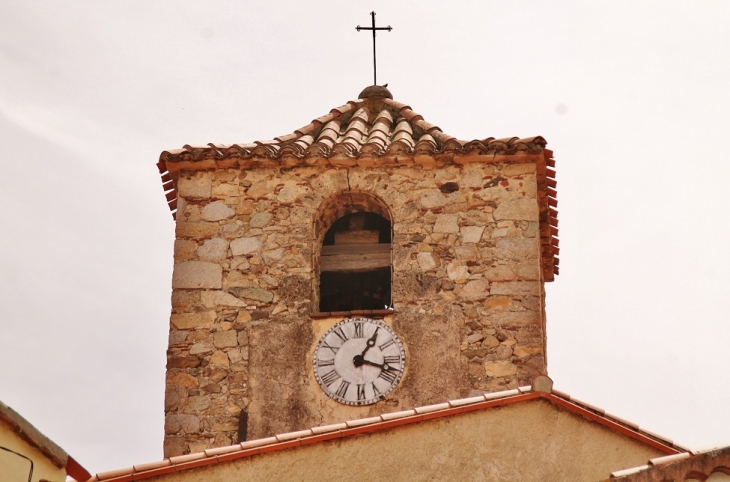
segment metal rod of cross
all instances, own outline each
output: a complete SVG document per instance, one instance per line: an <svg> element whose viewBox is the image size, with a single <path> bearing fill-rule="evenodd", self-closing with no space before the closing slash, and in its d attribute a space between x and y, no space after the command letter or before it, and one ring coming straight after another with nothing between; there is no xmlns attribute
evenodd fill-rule
<svg viewBox="0 0 730 482"><path fill-rule="evenodd" d="M376 27L375 22L375 17L376 13L373 11L369 14L371 14L372 23L372 27L362 27L358 25L356 29L358 32L362 30L371 30L373 38L373 54L374 80L373 85L377 85L377 74L376 51L376 43L375 39L377 30L382 30L391 31L392 27L389 25L386 27Z"/></svg>

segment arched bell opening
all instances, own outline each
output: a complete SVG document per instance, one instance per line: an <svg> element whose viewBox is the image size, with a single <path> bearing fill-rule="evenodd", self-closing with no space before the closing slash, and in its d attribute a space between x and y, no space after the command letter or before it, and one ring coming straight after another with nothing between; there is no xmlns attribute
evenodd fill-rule
<svg viewBox="0 0 730 482"><path fill-rule="evenodd" d="M389 210L383 202L372 194L361 192L348 191L333 196L319 208L317 219L317 252L315 262L315 311L324 312L385 309L391 307L392 265L391 245L392 233L392 218Z"/></svg>

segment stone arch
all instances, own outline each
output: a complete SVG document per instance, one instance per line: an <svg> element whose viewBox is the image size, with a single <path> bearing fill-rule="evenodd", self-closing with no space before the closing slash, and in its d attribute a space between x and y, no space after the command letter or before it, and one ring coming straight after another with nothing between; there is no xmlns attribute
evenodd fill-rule
<svg viewBox="0 0 730 482"><path fill-rule="evenodd" d="M346 190L334 194L320 204L315 215L315 240L313 265L314 269L313 311L349 311L367 309L382 309L391 304L392 278L392 257L391 248L393 216L389 207L380 197L368 192L356 190ZM356 290L367 293L368 301L364 301L354 294ZM382 304L377 307L376 296L382 297ZM352 292L345 292L347 285ZM371 287L380 291L368 291ZM339 291L337 296L332 294ZM332 296L338 301L333 301Z"/></svg>

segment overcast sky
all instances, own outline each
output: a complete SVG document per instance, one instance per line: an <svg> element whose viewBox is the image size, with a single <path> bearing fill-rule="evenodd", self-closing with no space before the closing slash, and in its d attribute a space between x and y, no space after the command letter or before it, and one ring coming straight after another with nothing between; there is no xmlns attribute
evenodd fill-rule
<svg viewBox="0 0 730 482"><path fill-rule="evenodd" d="M371 36L354 28L369 24L371 9L393 32L378 34L378 83L388 82L393 96L457 139L544 135L557 160L561 273L547 291L549 373L557 388L695 449L730 443L730 267L729 158L727 146L730 123L730 1L495 2L375 1L79 1L0 0L0 365L0 397L93 473L162 459L164 377L174 228L155 165L161 151L189 144L242 143L287 134L353 98L372 81Z"/></svg>

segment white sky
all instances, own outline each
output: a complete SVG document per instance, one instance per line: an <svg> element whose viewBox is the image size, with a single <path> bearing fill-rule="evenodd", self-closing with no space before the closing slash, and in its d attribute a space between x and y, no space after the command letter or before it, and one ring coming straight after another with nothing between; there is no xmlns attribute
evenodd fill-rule
<svg viewBox="0 0 730 482"><path fill-rule="evenodd" d="M729 157L725 149L730 125L730 1L474 2L399 1L344 2L143 0L126 2L1 0L0 9L0 397L94 473L162 458L164 373L174 230L155 165L161 151L189 144L248 142L287 134L351 99L372 82L371 35L353 28L370 24L369 11L376 10L378 24L394 26L393 32L378 34L379 83L387 82L395 98L460 139L543 135L556 153L561 247L561 275L548 288L549 373L557 388L695 449L730 442L730 350Z"/></svg>

